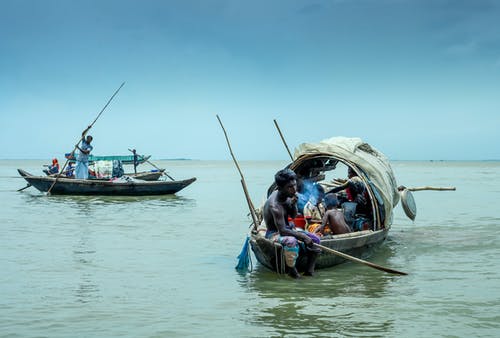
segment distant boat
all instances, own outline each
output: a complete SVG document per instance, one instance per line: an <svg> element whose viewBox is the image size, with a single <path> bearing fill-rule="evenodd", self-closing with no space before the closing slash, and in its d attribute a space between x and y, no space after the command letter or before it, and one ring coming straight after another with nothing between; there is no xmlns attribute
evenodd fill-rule
<svg viewBox="0 0 500 338"><path fill-rule="evenodd" d="M96 161L107 161L118 160L122 162L122 164L134 164L134 156L132 155L106 155L108 156L92 155L93 154L89 155L89 163L92 163ZM139 155L138 158L138 163L141 164L147 161L148 161L151 156L152 155L144 155L146 156ZM66 153L65 158L70 160L71 162L75 162L76 160L75 155L71 156L70 157L71 153Z"/></svg>
<svg viewBox="0 0 500 338"><path fill-rule="evenodd" d="M173 181L160 180L152 181L119 179L114 181L101 179L91 179L87 180L70 178L66 178L61 176L51 190L51 194L66 195L91 195L138 196L175 194L197 180L193 177L185 180ZM32 186L42 192L47 192L53 184L56 178L49 176L35 176L21 169L17 169L20 175Z"/></svg>

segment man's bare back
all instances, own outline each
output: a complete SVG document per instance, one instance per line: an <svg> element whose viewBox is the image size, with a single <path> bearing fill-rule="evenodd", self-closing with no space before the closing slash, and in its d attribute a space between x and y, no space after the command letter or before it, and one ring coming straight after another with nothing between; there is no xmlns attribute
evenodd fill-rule
<svg viewBox="0 0 500 338"><path fill-rule="evenodd" d="M345 221L343 212L339 210L335 209L328 209L323 218L322 226L317 229L323 231L324 227L328 226L334 235L339 234L348 233L352 231Z"/></svg>

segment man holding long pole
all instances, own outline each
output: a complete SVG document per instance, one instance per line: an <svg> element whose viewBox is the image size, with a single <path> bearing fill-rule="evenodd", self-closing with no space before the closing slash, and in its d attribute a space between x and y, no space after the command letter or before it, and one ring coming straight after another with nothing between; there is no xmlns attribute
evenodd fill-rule
<svg viewBox="0 0 500 338"><path fill-rule="evenodd" d="M89 174L88 169L89 155L93 148L90 144L94 138L88 134L85 139L85 131L82 135L81 145L76 147L79 151L76 161L75 174L76 179L88 179Z"/></svg>
<svg viewBox="0 0 500 338"><path fill-rule="evenodd" d="M83 131L82 136L82 142L85 137L86 133L89 131L99 118L102 114L106 108L115 96L125 84L125 82L124 81L111 97L91 124ZM50 195L50 192L57 182L61 174L59 174L56 178L47 192L47 195ZM77 148L78 148L79 140L78 142L71 153L71 155L73 155ZM66 167L66 166L69 161L69 157L68 159L61 170L62 173ZM87 179L88 177L88 157L87 159ZM91 143L92 138L91 136L90 141Z"/></svg>

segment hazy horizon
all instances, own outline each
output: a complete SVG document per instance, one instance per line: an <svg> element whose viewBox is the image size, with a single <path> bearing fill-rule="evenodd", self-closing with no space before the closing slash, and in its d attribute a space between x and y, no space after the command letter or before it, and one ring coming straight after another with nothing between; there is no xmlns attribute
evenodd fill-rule
<svg viewBox="0 0 500 338"><path fill-rule="evenodd" d="M499 162L500 159L476 159L472 160L460 159L450 159L446 160L440 159L389 159L390 162ZM209 161L217 162L224 161L233 162L233 159L206 159L184 158L155 158L151 157L149 161L190 161L211 162ZM46 161L49 165L49 163L53 157L49 158L0 158L0 161ZM241 160L237 159L238 162L274 162L272 161L281 162L285 162L289 163L291 160L284 158L277 159L245 159ZM60 164L65 163L65 159L60 159L58 158Z"/></svg>

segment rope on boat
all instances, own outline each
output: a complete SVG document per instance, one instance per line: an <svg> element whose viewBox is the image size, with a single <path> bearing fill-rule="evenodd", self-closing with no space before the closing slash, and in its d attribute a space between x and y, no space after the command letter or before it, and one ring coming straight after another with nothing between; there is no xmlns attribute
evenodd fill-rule
<svg viewBox="0 0 500 338"><path fill-rule="evenodd" d="M285 260L282 246L276 245L274 245L275 251L275 259L276 273L280 274L284 274L285 272Z"/></svg>
<svg viewBox="0 0 500 338"><path fill-rule="evenodd" d="M285 274L285 260L284 251L282 248L280 256L281 260L281 269L280 273L283 274Z"/></svg>

